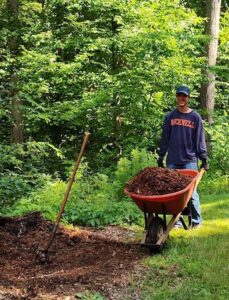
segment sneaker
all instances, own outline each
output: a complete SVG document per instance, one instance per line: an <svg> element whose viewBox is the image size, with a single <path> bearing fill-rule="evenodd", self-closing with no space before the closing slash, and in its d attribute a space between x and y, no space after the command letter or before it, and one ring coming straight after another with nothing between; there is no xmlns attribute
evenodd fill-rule
<svg viewBox="0 0 229 300"><path fill-rule="evenodd" d="M178 229L183 228L182 222L179 220L174 224L174 229Z"/></svg>
<svg viewBox="0 0 229 300"><path fill-rule="evenodd" d="M201 227L203 225L200 223L192 223L191 229L197 229Z"/></svg>

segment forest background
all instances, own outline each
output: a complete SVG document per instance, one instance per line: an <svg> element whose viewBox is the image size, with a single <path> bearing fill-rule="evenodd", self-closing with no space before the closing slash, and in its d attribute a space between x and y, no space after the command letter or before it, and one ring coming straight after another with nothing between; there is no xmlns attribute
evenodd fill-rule
<svg viewBox="0 0 229 300"><path fill-rule="evenodd" d="M206 113L200 106L199 92L207 66L205 48L210 38L204 32L206 19L204 11L198 1L159 0L143 1L90 0L8 1L0 0L0 74L1 78L0 103L1 128L0 135L0 213L11 215L21 214L34 210L41 210L47 218L54 219L66 187L66 182L69 177L85 131L90 131L90 141L67 207L64 216L65 221L79 224L96 226L111 223L139 223L141 219L140 213L123 194L125 183L139 170L148 165L156 165L157 151L161 133L161 128L164 115L175 107L175 90L178 85L185 84L191 88L191 107L197 110L204 117ZM206 135L210 145L209 152L209 162L210 168L205 180L205 189L214 189L214 182L220 183L228 188L229 150L228 100L229 14L227 1L224 1L221 10L219 43L217 65L214 69L216 76L216 94L213 118L215 123L204 122Z"/></svg>

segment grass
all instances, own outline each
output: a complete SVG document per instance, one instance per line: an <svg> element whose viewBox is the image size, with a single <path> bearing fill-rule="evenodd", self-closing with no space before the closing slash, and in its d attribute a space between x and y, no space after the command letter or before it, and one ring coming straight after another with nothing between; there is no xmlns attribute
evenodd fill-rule
<svg viewBox="0 0 229 300"><path fill-rule="evenodd" d="M132 278L131 293L137 294L139 299L167 300L204 299L213 300L229 299L229 261L228 257L229 251L229 195L225 193L210 195L202 195L201 199L204 222L203 226L199 229L186 231L184 230L172 230L168 242L168 247L161 254L148 257L143 263L145 271L141 278Z"/></svg>
<svg viewBox="0 0 229 300"><path fill-rule="evenodd" d="M132 275L128 295L123 295L122 300L136 299L143 300L188 300L192 299L199 300L224 300L229 299L229 261L228 257L229 249L229 197L228 178L219 183L218 181L200 184L201 198L201 205L204 222L203 226L199 229L187 231L183 230L172 230L169 238L167 241L167 247L160 255L153 255L141 262L138 269L140 273ZM100 222L105 223L103 216L107 216L109 220L119 224L124 220L135 221L139 219L138 213L140 211L134 206L128 202L121 202L113 201L111 206L108 199L114 200L110 195L110 184L105 177L100 177L92 184L85 183L73 190L71 195L69 209L66 206L65 216L70 218L71 208L75 206L74 216L85 217L86 221L100 217ZM66 188L65 183L57 182L42 192L34 193L33 197L27 199L23 199L18 203L16 203L14 209L10 208L10 214L19 215L28 211L40 209L49 219L54 219L57 213ZM77 295L78 299L92 300L105 299L102 295L88 291ZM139 235L139 239L143 228L136 225L131 227ZM85 202L87 199L87 205L85 211ZM101 187L96 190L95 186ZM87 192L88 189L93 192ZM82 199L78 196L81 195Z"/></svg>

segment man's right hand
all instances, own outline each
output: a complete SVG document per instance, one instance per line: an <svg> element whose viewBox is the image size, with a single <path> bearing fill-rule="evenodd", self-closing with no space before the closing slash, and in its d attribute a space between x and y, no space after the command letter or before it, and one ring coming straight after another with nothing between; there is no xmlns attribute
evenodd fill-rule
<svg viewBox="0 0 229 300"><path fill-rule="evenodd" d="M200 167L201 168L205 169L205 171L208 171L209 167L207 161L207 159L202 159L202 163Z"/></svg>
<svg viewBox="0 0 229 300"><path fill-rule="evenodd" d="M158 158L157 162L159 168L160 167L164 168L164 166L163 159L159 158Z"/></svg>

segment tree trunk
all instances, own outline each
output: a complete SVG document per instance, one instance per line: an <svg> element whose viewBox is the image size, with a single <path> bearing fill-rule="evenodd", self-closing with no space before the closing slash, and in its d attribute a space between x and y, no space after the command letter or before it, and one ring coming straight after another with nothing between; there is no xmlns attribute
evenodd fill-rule
<svg viewBox="0 0 229 300"><path fill-rule="evenodd" d="M122 154L122 148L119 142L120 140L120 128L121 124L120 111L120 96L118 92L117 91L113 93L112 105L114 108L114 135L115 139L114 143L116 144L116 148L119 148L119 152L118 155L121 156ZM114 39L112 45L111 50L112 54L111 69L111 73L114 77L119 71L120 66L119 65L119 59ZM111 22L112 36L114 37L118 34L118 30L119 26L115 20L114 21L115 14L116 16L116 12L114 9L113 16Z"/></svg>
<svg viewBox="0 0 229 300"><path fill-rule="evenodd" d="M11 109L13 120L13 139L14 143L23 143L23 131L22 122L21 105L21 101L18 95L18 89L17 87L19 79L16 73L17 72L15 66L12 68L12 72L10 80L11 82L11 89L9 95L11 99L11 103L12 109ZM19 11L19 5L18 0L7 0L6 4L8 12L9 29L13 32L18 29L19 23L18 17ZM14 36L9 36L8 41L8 46L12 56L16 57L19 53L19 45L17 35L12 35Z"/></svg>
<svg viewBox="0 0 229 300"><path fill-rule="evenodd" d="M208 36L209 36L210 40L206 48L207 65L206 77L206 81L202 83L200 94L201 104L201 108L205 110L205 113L204 117L210 124L213 123L213 119L212 115L214 111L215 99L215 72L213 68L216 66L217 55L218 45L219 25L220 13L221 4L221 0L206 0L206 13L207 19L205 31Z"/></svg>
<svg viewBox="0 0 229 300"><path fill-rule="evenodd" d="M12 76L11 81L13 82L14 88L12 88L11 92L10 90L11 96L12 114L14 122L13 127L13 139L14 143L22 143L24 139L23 136L22 116L21 111L21 102L19 97L18 96L18 91L16 87L17 85L18 80L19 80L17 76Z"/></svg>

